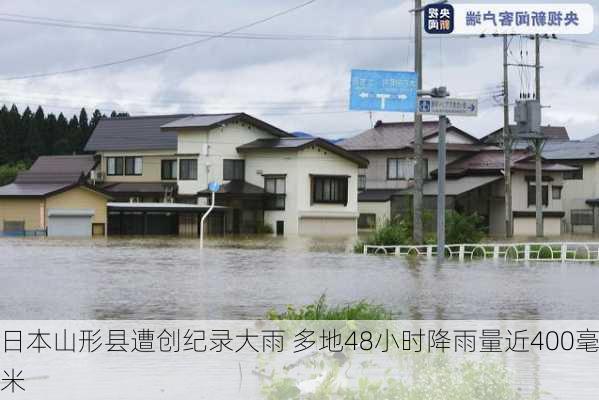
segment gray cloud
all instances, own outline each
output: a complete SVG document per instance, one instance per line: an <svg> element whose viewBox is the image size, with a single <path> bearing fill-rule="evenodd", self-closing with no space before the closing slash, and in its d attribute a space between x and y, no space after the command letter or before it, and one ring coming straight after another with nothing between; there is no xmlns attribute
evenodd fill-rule
<svg viewBox="0 0 599 400"><path fill-rule="evenodd" d="M121 66L89 72L25 81L0 83L0 99L31 105L43 104L46 109L72 114L78 106L125 109L135 114L148 113L223 111L246 111L287 129L315 132L332 138L356 133L370 125L369 113L347 111L349 72L352 68L413 69L413 46L409 40L357 42L311 41L271 41L219 39L195 47ZM0 12L108 23L212 31L224 31L299 3L291 0L240 1L136 0L123 1L107 0L93 9L88 2L70 0L30 1L3 3ZM156 36L127 33L86 31L0 22L1 77L66 69L120 59L187 42L194 38ZM492 97L502 79L501 39L493 38L426 38L424 79L426 87L445 83L453 94L479 97L482 109L479 118L454 118L453 122L479 136L502 125L502 112ZM555 124L566 124L572 136L579 138L599 131L594 95L587 86L599 82L599 74L595 68L599 48L578 48L563 42L543 43L543 97L545 122ZM312 34L364 36L389 35L410 37L412 33L411 1L383 0L357 1L321 0L304 9L252 29L251 33ZM514 68L510 73L510 90L514 97L530 86L531 74L527 78ZM373 120L411 120L412 116L396 113L374 113ZM512 44L513 58L519 58L520 43L515 39ZM581 39L599 41L596 34ZM530 43L522 43L523 50L532 48Z"/></svg>

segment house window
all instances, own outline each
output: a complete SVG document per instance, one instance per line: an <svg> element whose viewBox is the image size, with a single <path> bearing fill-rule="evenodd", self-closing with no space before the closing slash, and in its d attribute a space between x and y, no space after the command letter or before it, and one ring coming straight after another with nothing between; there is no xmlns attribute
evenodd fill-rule
<svg viewBox="0 0 599 400"><path fill-rule="evenodd" d="M179 162L179 180L197 180L197 159L180 159Z"/></svg>
<svg viewBox="0 0 599 400"><path fill-rule="evenodd" d="M560 186L554 186L556 185L552 186L552 199L555 200L561 200L562 191L562 187Z"/></svg>
<svg viewBox="0 0 599 400"><path fill-rule="evenodd" d="M367 181L366 175L358 175L358 189L359 191L363 191L366 190L366 179Z"/></svg>
<svg viewBox="0 0 599 400"><path fill-rule="evenodd" d="M107 160L107 175L112 176L119 175L123 175L124 169L124 161L123 157L108 157Z"/></svg>
<svg viewBox="0 0 599 400"><path fill-rule="evenodd" d="M528 206L535 206L536 204L536 186L533 184L529 183L528 186L528 198L527 200ZM542 189L542 205L544 206L548 206L548 186L543 184Z"/></svg>
<svg viewBox="0 0 599 400"><path fill-rule="evenodd" d="M161 179L164 180L176 180L177 178L177 160L162 160L161 163Z"/></svg>
<svg viewBox="0 0 599 400"><path fill-rule="evenodd" d="M348 176L313 176L312 183L312 203L319 203L342 204L347 205L348 195Z"/></svg>
<svg viewBox="0 0 599 400"><path fill-rule="evenodd" d="M143 157L125 157L125 175L132 176L137 176L142 175L143 171Z"/></svg>
<svg viewBox="0 0 599 400"><path fill-rule="evenodd" d="M415 159L387 159L387 180L405 180L414 179Z"/></svg>
<svg viewBox="0 0 599 400"><path fill-rule="evenodd" d="M244 180L245 174L245 160L237 160L227 159L223 161L223 180L227 181L230 180Z"/></svg>
<svg viewBox="0 0 599 400"><path fill-rule="evenodd" d="M285 210L286 179L286 177L282 175L278 176L265 176L265 189L266 193L275 194L267 200L267 209L272 210Z"/></svg>
<svg viewBox="0 0 599 400"><path fill-rule="evenodd" d="M581 165L571 165L572 167L579 168L578 170L565 172L563 174L563 178L566 180L583 180L583 166Z"/></svg>

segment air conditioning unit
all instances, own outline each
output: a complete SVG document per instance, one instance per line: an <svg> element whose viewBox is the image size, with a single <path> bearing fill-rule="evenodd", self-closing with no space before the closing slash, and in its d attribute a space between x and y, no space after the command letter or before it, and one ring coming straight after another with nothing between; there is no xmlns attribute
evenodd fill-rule
<svg viewBox="0 0 599 400"><path fill-rule="evenodd" d="M105 174L103 172L95 171L97 170L92 170L90 173L90 179L94 185L97 182L104 182L105 178Z"/></svg>

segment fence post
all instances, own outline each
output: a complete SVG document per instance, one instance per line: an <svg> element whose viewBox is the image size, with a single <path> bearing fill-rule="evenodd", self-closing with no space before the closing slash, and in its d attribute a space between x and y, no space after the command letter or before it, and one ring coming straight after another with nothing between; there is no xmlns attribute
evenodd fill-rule
<svg viewBox="0 0 599 400"><path fill-rule="evenodd" d="M562 262L567 260L567 244L564 244L564 242L561 246L561 260Z"/></svg>
<svg viewBox="0 0 599 400"><path fill-rule="evenodd" d="M368 253L368 246L366 245L364 245L363 252L364 255L367 255Z"/></svg>
<svg viewBox="0 0 599 400"><path fill-rule="evenodd" d="M459 261L464 261L465 257L465 245L460 245L459 248Z"/></svg>
<svg viewBox="0 0 599 400"><path fill-rule="evenodd" d="M433 249L432 246L427 246L426 255L427 253L427 258L432 258L432 253Z"/></svg>
<svg viewBox="0 0 599 400"><path fill-rule="evenodd" d="M530 245L528 244L526 244L524 250L524 259L525 261L529 261L530 259Z"/></svg>

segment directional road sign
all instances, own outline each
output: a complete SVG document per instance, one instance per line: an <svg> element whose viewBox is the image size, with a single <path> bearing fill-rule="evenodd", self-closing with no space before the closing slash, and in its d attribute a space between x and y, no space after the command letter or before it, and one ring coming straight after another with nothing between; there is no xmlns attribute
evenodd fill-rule
<svg viewBox="0 0 599 400"><path fill-rule="evenodd" d="M382 111L407 112L416 112L416 106L418 75L414 72L388 71L358 70L351 70L350 107L351 110Z"/></svg>
<svg viewBox="0 0 599 400"><path fill-rule="evenodd" d="M466 116L476 116L478 112L478 99L472 99L444 98L422 97L418 97L417 113L421 114Z"/></svg>
<svg viewBox="0 0 599 400"><path fill-rule="evenodd" d="M214 181L209 183L208 188L210 191L214 193L219 191L220 187L220 184L217 182Z"/></svg>

